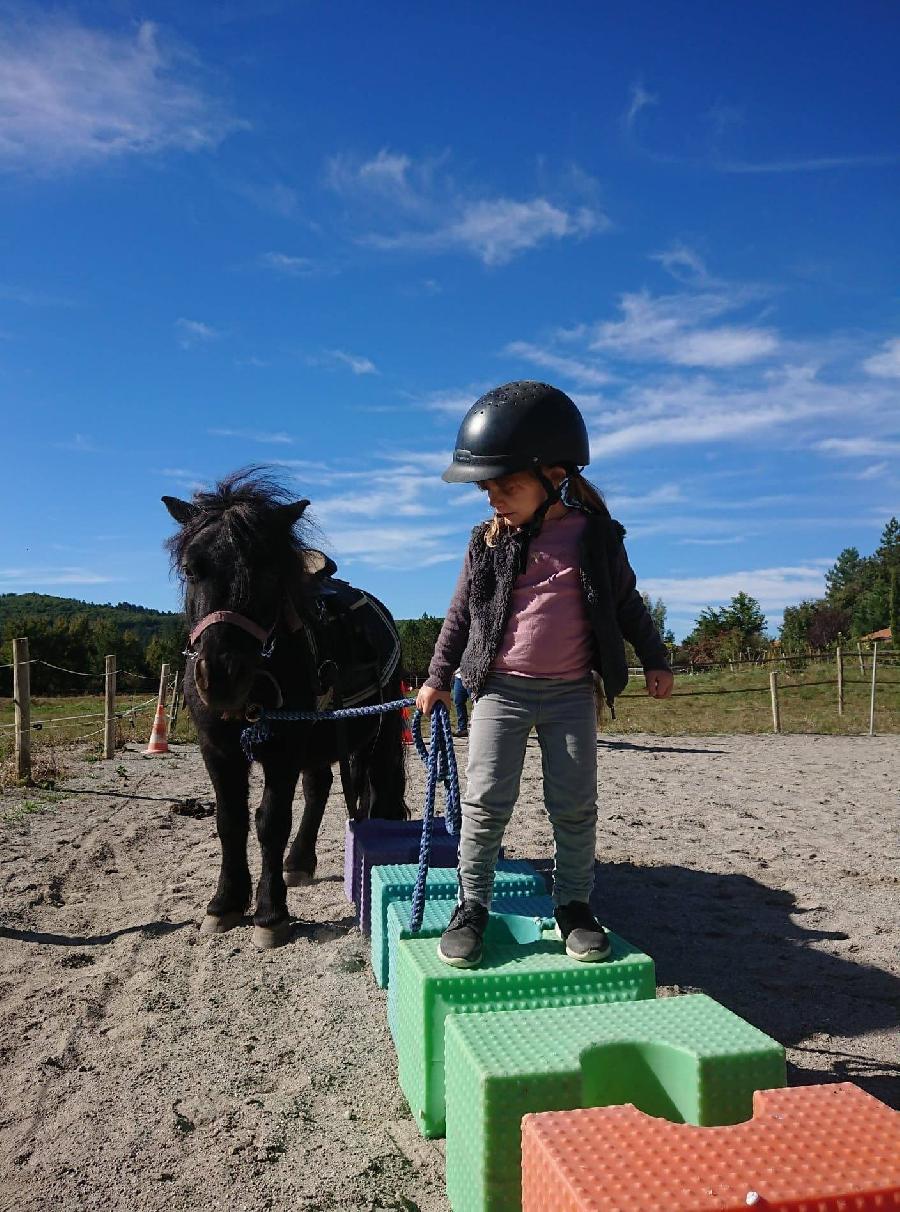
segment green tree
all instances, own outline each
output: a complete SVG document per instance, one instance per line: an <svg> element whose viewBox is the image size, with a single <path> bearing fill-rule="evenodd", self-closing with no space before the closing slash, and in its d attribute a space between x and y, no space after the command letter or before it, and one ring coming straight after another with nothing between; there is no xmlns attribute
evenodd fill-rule
<svg viewBox="0 0 900 1212"><path fill-rule="evenodd" d="M825 573L826 597L833 605L843 608L852 608L853 604L866 570L867 560L861 557L857 547L847 547L841 551L834 565Z"/></svg>
<svg viewBox="0 0 900 1212"><path fill-rule="evenodd" d="M740 638L740 646L741 650L757 647L764 638L766 627L766 619L758 601L742 591L733 597L729 605L723 612L722 619L725 629L737 633Z"/></svg>
<svg viewBox="0 0 900 1212"><path fill-rule="evenodd" d="M665 645L670 648L675 645L674 633L666 627L667 615L667 608L662 598L658 597L654 603L648 594L642 593L642 597L647 608L652 617L657 630Z"/></svg>
<svg viewBox="0 0 900 1212"><path fill-rule="evenodd" d="M889 624L891 631L892 646L896 649L900 648L900 569L894 567L891 572L890 593L890 607Z"/></svg>

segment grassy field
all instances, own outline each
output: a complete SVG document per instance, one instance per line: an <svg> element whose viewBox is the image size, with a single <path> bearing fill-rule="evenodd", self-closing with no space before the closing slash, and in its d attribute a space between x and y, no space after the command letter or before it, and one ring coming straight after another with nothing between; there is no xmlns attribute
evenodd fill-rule
<svg viewBox="0 0 900 1212"><path fill-rule="evenodd" d="M673 698L662 702L647 697L642 676L633 676L624 695L616 703L617 720L612 721L606 716L601 727L605 733L649 732L662 735L772 732L773 728L768 668L751 666L735 672L721 671L677 675ZM871 669L870 658L866 657L865 677L856 662L844 661L844 713L838 716L835 661L811 662L804 668L778 671L781 732L850 735L868 732ZM900 732L900 664L893 653L877 669L875 731L882 734Z"/></svg>
<svg viewBox="0 0 900 1212"><path fill-rule="evenodd" d="M677 675L674 697L662 702L649 699L644 690L643 677L633 676L624 695L618 700L616 721L604 713L600 730L608 735L644 732L662 735L698 735L772 732L772 721L768 669L748 666L736 672L720 671ZM868 733L871 666L867 657L865 677L855 662L845 662L844 715L838 716L834 662L812 662L800 670L779 671L779 694L782 732L848 735ZM32 712L32 747L36 765L60 763L63 751L73 746L99 755L103 728L103 699L98 696L34 698ZM876 696L875 731L880 734L900 732L900 663L891 652L879 666ZM148 739L155 703L134 695L117 699L119 741ZM0 781L9 781L13 743L13 705L11 699L0 699ZM175 738L182 743L197 739L189 715L181 713Z"/></svg>
<svg viewBox="0 0 900 1212"><path fill-rule="evenodd" d="M99 752L103 735L104 700L102 696L69 696L36 697L31 700L32 733L32 751L36 755L43 751L79 745ZM156 700L149 701L145 695L120 695L117 700L118 732L123 741L148 738ZM12 699L0 698L0 763L10 757L14 747L14 707ZM189 718L185 717L180 727L184 727L184 739L188 739Z"/></svg>

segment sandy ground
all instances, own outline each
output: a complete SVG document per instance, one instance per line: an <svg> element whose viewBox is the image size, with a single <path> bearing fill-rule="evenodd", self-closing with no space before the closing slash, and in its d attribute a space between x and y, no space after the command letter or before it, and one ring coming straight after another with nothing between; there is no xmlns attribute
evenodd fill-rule
<svg viewBox="0 0 900 1212"><path fill-rule="evenodd" d="M197 749L185 745L166 758L147 759L133 747L109 763L79 764L65 781L70 796L0 828L0 1056L3 1076L0 1118L0 1209L386 1209L445 1212L442 1144L419 1139L398 1086L382 994L371 976L368 954L341 889L343 805L333 796L323 829L318 884L290 894L296 923L292 942L277 952L256 953L247 928L204 939L196 930L217 871L218 847L212 819L171 814L172 798L211 796ZM900 754L897 738L771 737L635 738L600 740L602 804L596 903L608 924L657 958L659 984L707 992L788 1046L791 1082L852 1079L896 1107L900 1101L897 1028L900 985L896 971ZM538 750L531 746L520 805L508 835L508 853L549 868L550 836L541 805ZM422 769L412 754L410 803L421 809ZM0 805L7 815L23 797L11 792Z"/></svg>

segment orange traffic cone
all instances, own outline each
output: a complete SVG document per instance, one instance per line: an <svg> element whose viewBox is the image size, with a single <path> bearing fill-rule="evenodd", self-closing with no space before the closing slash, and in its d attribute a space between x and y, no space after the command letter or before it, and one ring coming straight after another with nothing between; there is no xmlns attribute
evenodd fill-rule
<svg viewBox="0 0 900 1212"><path fill-rule="evenodd" d="M168 753L166 713L164 705L160 702L157 707L146 754L153 754Z"/></svg>
<svg viewBox="0 0 900 1212"><path fill-rule="evenodd" d="M401 710L403 722L402 740L406 744L413 744L413 739L410 727L410 711L408 706L404 706ZM405 697L409 697L410 687L405 682L401 682L401 694Z"/></svg>

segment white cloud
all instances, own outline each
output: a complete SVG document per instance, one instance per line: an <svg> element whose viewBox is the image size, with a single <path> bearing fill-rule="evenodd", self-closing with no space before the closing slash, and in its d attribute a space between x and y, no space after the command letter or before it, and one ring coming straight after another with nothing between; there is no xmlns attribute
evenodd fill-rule
<svg viewBox="0 0 900 1212"><path fill-rule="evenodd" d="M506 346L503 352L510 356L518 358L553 372L580 386L600 386L609 383L612 377L608 372L595 364L566 356L524 341L515 341Z"/></svg>
<svg viewBox="0 0 900 1212"><path fill-rule="evenodd" d="M623 116L623 123L627 130L631 131L638 116L645 108L657 104L658 97L648 92L644 87L642 82L638 80L631 85L629 105Z"/></svg>
<svg viewBox="0 0 900 1212"><path fill-rule="evenodd" d="M8 22L0 49L0 162L14 169L45 173L98 163L126 154L153 154L172 149L191 151L214 147L240 125L220 102L204 93L196 79L199 70L187 53L162 44L157 26L145 21L134 30L118 33L89 27L59 13L40 14L39 8L17 22Z"/></svg>
<svg viewBox="0 0 900 1212"><path fill-rule="evenodd" d="M221 337L222 333L204 322L180 317L176 322L176 328L178 343L185 350L216 341Z"/></svg>
<svg viewBox="0 0 900 1212"><path fill-rule="evenodd" d="M586 206L573 211L553 204L543 197L524 202L503 198L493 200L466 203L458 217L428 231L409 230L393 235L374 234L364 237L363 243L385 250L451 251L459 248L476 256L486 265L495 266L507 263L516 255L549 239L557 240L568 237L582 237L607 229L610 225L606 216Z"/></svg>
<svg viewBox="0 0 900 1212"><path fill-rule="evenodd" d="M778 337L769 330L749 328L721 327L711 330L685 333L670 354L670 359L677 364L715 368L738 366L767 356L775 352L778 346Z"/></svg>
<svg viewBox="0 0 900 1212"><path fill-rule="evenodd" d="M356 355L337 349L324 351L326 359L348 366L355 375L372 374L379 374L378 370L375 364L367 357Z"/></svg>
<svg viewBox="0 0 900 1212"><path fill-rule="evenodd" d="M272 251L261 255L258 262L261 267L272 270L287 276L308 276L316 271L317 267L315 262L310 258L292 255L276 251Z"/></svg>
<svg viewBox="0 0 900 1212"><path fill-rule="evenodd" d="M220 428L211 428L206 431L211 436L243 439L263 444L287 445L293 444L294 439L286 433L282 432L261 431L244 429Z"/></svg>
<svg viewBox="0 0 900 1212"><path fill-rule="evenodd" d="M359 243L386 251L467 252L489 266L503 265L518 254L551 240L585 237L610 228L609 219L593 204L580 204L572 198L574 174L569 173L564 198L542 195L525 199L484 196L484 189L458 185L445 170L446 157L415 161L408 155L383 149L373 158L364 162L344 153L330 158L326 166L325 181L378 228L359 237ZM579 188L582 193L587 188L586 177Z"/></svg>
<svg viewBox="0 0 900 1212"><path fill-rule="evenodd" d="M16 567L10 568L0 568L0 587L20 592L47 586L66 585L89 585L113 582L116 578L80 567L38 567L29 568Z"/></svg>
<svg viewBox="0 0 900 1212"><path fill-rule="evenodd" d="M710 286L716 284L709 274L705 264L696 251L677 241L667 250L651 255L650 259L659 262L668 273L677 280L692 286Z"/></svg>
<svg viewBox="0 0 900 1212"><path fill-rule="evenodd" d="M862 481L880 478L880 477L890 470L890 466L886 461L871 465L851 478Z"/></svg>
<svg viewBox="0 0 900 1212"><path fill-rule="evenodd" d="M875 457L900 453L900 440L893 440L889 438L869 437L860 436L851 438L833 438L822 440L816 444L816 448L826 453L849 457Z"/></svg>
<svg viewBox="0 0 900 1212"><path fill-rule="evenodd" d="M900 338L895 338L885 342L881 352L871 356L863 362L863 366L867 373L876 377L900 378Z"/></svg>
<svg viewBox="0 0 900 1212"><path fill-rule="evenodd" d="M713 546L732 545L742 543L746 540L744 535L713 538L683 538L678 541L680 545Z"/></svg>
<svg viewBox="0 0 900 1212"><path fill-rule="evenodd" d="M660 596L671 610L700 612L704 607L724 604L742 590L757 599L764 611L780 611L786 605L808 598L820 597L824 592L824 573L831 561L811 560L799 565L743 570L706 576L682 578L650 578L640 582L640 589L654 597Z"/></svg>
<svg viewBox="0 0 900 1212"><path fill-rule="evenodd" d="M102 453L102 448L98 446L95 440L91 437L80 433L76 433L71 440L62 442L55 443L56 448L82 453Z"/></svg>
<svg viewBox="0 0 900 1212"><path fill-rule="evenodd" d="M594 328L589 347L631 360L653 360L688 366L731 367L755 361L773 354L778 349L778 336L770 330L752 326L729 325L709 328L700 326L745 304L754 292L745 290L726 292L687 293L665 296L653 296L646 291L624 294L620 300L621 320L600 323Z"/></svg>
<svg viewBox="0 0 900 1212"><path fill-rule="evenodd" d="M719 160L714 165L719 171L737 174L779 174L826 171L835 169L865 167L877 167L896 163L900 157L895 153L866 155L845 155L789 158L780 160L769 161Z"/></svg>

